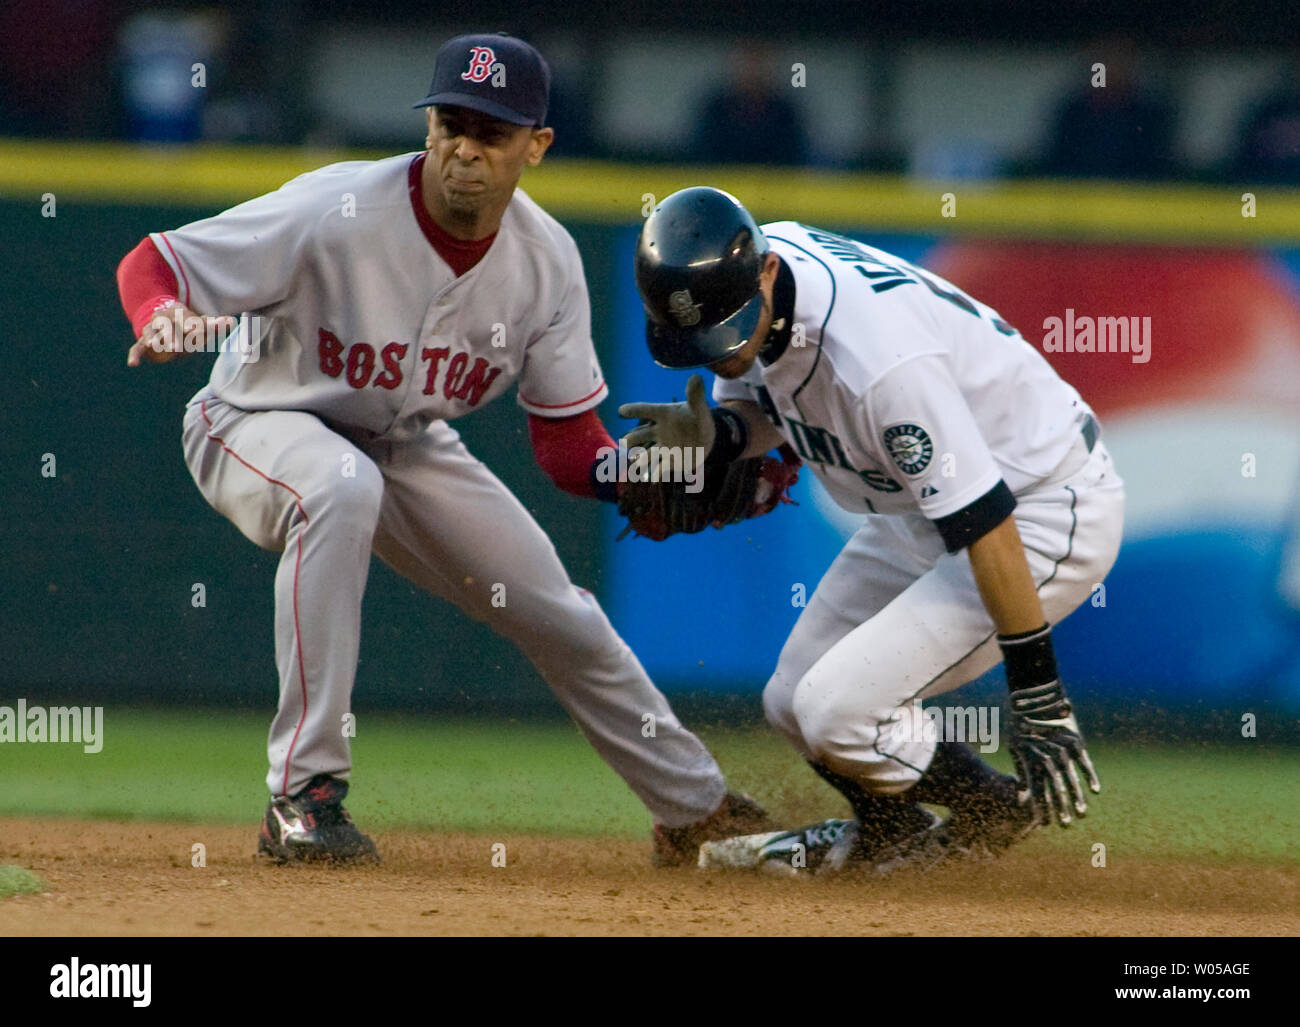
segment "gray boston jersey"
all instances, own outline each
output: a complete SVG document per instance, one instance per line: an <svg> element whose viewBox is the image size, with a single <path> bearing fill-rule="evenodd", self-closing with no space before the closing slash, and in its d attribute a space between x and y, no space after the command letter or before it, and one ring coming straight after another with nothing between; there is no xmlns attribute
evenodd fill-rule
<svg viewBox="0 0 1300 1027"><path fill-rule="evenodd" d="M182 302L200 314L259 314L264 332L250 361L234 345L218 355L210 382L215 395L246 410L296 409L315 413L336 424L395 439L412 437L436 419L454 419L496 398L518 379L520 405L542 416L571 416L596 406L607 393L591 340L589 300L578 249L565 229L517 188L495 239L479 263L458 278L433 248L422 227L412 183L419 155L407 154L372 162L344 162L304 174L274 191L212 217L150 237L176 273Z"/></svg>

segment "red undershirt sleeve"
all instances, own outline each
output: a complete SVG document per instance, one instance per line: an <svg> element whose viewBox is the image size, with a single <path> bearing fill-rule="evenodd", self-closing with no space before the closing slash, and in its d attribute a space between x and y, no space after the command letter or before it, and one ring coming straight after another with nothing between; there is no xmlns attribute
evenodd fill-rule
<svg viewBox="0 0 1300 1027"><path fill-rule="evenodd" d="M138 339L142 336L155 308L164 301L177 298L179 287L174 273L150 239L146 237L122 259L117 270L117 280L122 307Z"/></svg>
<svg viewBox="0 0 1300 1027"><path fill-rule="evenodd" d="M561 418L549 418L532 414L528 416L529 433L535 457L539 465L559 488L574 495L617 502L617 487L615 483L596 483L594 471L602 448L614 448L615 444L593 409L574 416Z"/></svg>

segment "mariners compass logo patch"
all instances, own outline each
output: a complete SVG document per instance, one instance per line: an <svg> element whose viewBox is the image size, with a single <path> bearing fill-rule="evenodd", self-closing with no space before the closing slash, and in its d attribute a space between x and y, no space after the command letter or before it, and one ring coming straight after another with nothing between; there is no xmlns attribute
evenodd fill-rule
<svg viewBox="0 0 1300 1027"><path fill-rule="evenodd" d="M702 304L694 303L688 289L671 292L668 299L669 312L677 322L679 326L685 328L698 324L701 318L700 312Z"/></svg>
<svg viewBox="0 0 1300 1027"><path fill-rule="evenodd" d="M905 473L909 475L919 474L930 464L933 454L933 443L927 432L921 426L909 423L902 423L887 427L883 434L884 443L895 464Z"/></svg>

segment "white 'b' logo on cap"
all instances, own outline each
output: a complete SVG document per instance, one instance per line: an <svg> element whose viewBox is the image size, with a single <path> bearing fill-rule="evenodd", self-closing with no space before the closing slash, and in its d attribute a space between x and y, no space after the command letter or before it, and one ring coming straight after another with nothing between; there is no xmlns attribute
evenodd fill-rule
<svg viewBox="0 0 1300 1027"><path fill-rule="evenodd" d="M698 324L701 318L700 311L702 305L694 303L688 290L680 290L670 294L668 298L669 313L674 317L680 327L688 327Z"/></svg>
<svg viewBox="0 0 1300 1027"><path fill-rule="evenodd" d="M470 49L470 60L467 70L461 74L460 79L476 83L486 82L491 73L492 67L496 60L494 51L491 47L473 46Z"/></svg>

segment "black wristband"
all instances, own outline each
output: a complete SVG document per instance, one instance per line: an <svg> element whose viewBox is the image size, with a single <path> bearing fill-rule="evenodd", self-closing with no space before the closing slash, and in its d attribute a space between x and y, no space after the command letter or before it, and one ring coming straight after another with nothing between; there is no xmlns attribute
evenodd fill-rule
<svg viewBox="0 0 1300 1027"><path fill-rule="evenodd" d="M1050 624L1045 624L1039 628L1029 632L1009 636L999 635L997 639L1003 655L1009 689L1013 691L1047 685L1059 680L1057 665L1052 642Z"/></svg>
<svg viewBox="0 0 1300 1027"><path fill-rule="evenodd" d="M966 507L951 514L933 521L943 540L948 552L955 553L977 541L1003 522L1016 508L1016 499L1002 479L994 487Z"/></svg>
<svg viewBox="0 0 1300 1027"><path fill-rule="evenodd" d="M748 424L738 412L725 407L716 406L710 409L715 429L715 438L711 449L706 457L706 463L713 466L729 464L740 457L748 446L749 438Z"/></svg>

